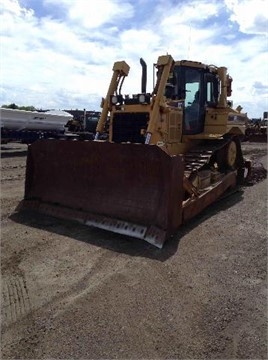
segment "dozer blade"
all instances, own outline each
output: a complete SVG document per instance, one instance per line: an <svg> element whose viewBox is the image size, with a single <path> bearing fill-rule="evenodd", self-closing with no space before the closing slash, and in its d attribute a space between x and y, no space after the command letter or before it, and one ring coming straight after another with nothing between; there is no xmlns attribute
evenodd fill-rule
<svg viewBox="0 0 268 360"><path fill-rule="evenodd" d="M25 196L20 208L25 209L29 208L57 217L79 221L87 225L93 226L145 240L154 245L161 248L164 242L180 226L182 219L183 175L184 167L182 158L178 156L171 157L155 145L121 144L93 141L48 140L37 141L29 146L26 171Z"/></svg>

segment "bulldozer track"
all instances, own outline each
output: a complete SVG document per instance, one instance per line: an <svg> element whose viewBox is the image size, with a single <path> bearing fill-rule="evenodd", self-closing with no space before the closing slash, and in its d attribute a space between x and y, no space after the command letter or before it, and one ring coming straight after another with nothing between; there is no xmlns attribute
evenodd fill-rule
<svg viewBox="0 0 268 360"><path fill-rule="evenodd" d="M28 313L31 309L31 304L27 287L25 279L20 276L17 275L13 276L9 276L7 279L3 278L2 287L2 297L3 301L2 312L2 324L7 326L15 322L20 318Z"/></svg>
<svg viewBox="0 0 268 360"><path fill-rule="evenodd" d="M219 140L211 141L211 140L205 144L196 147L192 149L184 155L185 167L185 173L187 177L194 171L198 171L202 169L205 165L208 165L210 161L213 154L217 151L223 148L231 140L227 139L221 139Z"/></svg>

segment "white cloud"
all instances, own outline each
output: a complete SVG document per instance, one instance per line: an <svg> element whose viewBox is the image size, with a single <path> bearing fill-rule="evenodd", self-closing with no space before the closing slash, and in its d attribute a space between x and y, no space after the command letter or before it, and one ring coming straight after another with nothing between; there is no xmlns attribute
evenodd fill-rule
<svg viewBox="0 0 268 360"><path fill-rule="evenodd" d="M239 26L241 32L251 34L259 34L268 35L268 25L267 0L225 0L226 5L232 13L231 18L232 21L236 22Z"/></svg>
<svg viewBox="0 0 268 360"><path fill-rule="evenodd" d="M10 0L8 1L4 0L0 0L0 7L1 13L3 12L10 13L14 15L20 15L20 13L26 11L26 9L22 9L17 0Z"/></svg>
<svg viewBox="0 0 268 360"><path fill-rule="evenodd" d="M116 0L100 0L96 1L78 0L45 0L45 4L50 4L58 6L63 6L66 10L67 17L81 26L86 29L96 28L108 23L115 23L122 18L126 19L131 17L133 14L133 6L129 2Z"/></svg>
<svg viewBox="0 0 268 360"><path fill-rule="evenodd" d="M264 41L266 35L258 20L264 13L261 9L263 1L235 1L227 0L223 2L204 0L178 3L174 6L174 1L164 0L146 1L142 0L132 1L102 0L97 1L77 0L40 0L34 9L28 9L26 0L0 0L1 48L2 65L1 80L2 86L0 100L2 104L15 102L20 105L31 105L44 108L85 108L98 110L101 97L105 96L111 76L114 61L123 60L127 61L131 67L130 76L125 80L124 93L134 93L140 90L140 80L141 70L138 58L143 57L148 65L148 91L152 86L152 64L156 61L158 56L168 52L177 60L186 58L220 66L227 66L233 80L233 99L235 104L241 104L251 117L259 117L268 108L266 88L268 80L263 64L267 63L267 47ZM234 29L236 23L240 28L240 32ZM254 8L251 3L258 3Z"/></svg>

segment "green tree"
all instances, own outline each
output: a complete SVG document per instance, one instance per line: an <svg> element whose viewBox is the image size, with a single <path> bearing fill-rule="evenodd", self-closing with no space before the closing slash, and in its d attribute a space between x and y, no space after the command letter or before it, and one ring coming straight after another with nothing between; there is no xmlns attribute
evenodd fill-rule
<svg viewBox="0 0 268 360"><path fill-rule="evenodd" d="M1 108L4 108L15 109L29 111L36 111L36 108L33 106L19 106L14 103L12 103L8 105L2 105Z"/></svg>
<svg viewBox="0 0 268 360"><path fill-rule="evenodd" d="M19 107L14 103L13 103L9 105L3 105L2 108L3 108L18 109Z"/></svg>

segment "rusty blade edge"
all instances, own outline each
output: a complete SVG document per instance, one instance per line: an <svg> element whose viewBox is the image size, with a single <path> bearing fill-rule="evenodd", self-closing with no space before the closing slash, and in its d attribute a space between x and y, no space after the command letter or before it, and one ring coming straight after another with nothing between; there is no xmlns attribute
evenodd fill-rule
<svg viewBox="0 0 268 360"><path fill-rule="evenodd" d="M75 221L85 225L94 227L131 237L140 239L145 241L156 247L161 249L167 237L166 231L155 226L148 226L106 217L78 210L75 210L61 206L43 203L37 200L23 200L16 209L17 211L30 210L58 218Z"/></svg>

